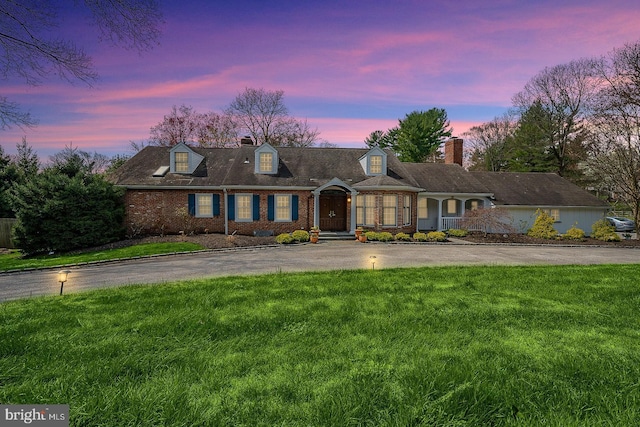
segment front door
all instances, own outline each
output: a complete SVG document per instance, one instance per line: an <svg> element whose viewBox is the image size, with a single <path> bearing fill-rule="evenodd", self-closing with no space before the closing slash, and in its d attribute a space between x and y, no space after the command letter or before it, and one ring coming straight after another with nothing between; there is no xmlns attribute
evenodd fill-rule
<svg viewBox="0 0 640 427"><path fill-rule="evenodd" d="M346 219L347 209L347 197L345 192L323 192L320 196L319 202L320 206L320 222L319 226L322 231L346 231L347 223Z"/></svg>

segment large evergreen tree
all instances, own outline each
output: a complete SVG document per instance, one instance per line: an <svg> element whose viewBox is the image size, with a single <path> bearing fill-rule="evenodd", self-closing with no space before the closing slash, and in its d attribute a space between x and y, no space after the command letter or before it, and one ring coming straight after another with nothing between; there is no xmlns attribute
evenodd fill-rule
<svg viewBox="0 0 640 427"><path fill-rule="evenodd" d="M101 175L91 173L81 160L82 156L71 156L67 162L56 164L33 176L25 182L14 186L11 191L11 203L18 221L14 230L15 244L27 254L34 254L49 251L66 251L108 243L122 238L124 234L123 226L124 208L121 189L116 188Z"/></svg>

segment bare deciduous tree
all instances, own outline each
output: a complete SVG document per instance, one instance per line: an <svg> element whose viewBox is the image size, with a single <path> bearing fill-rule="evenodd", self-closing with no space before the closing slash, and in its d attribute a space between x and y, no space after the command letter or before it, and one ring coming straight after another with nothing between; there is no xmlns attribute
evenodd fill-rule
<svg viewBox="0 0 640 427"><path fill-rule="evenodd" d="M68 81L78 80L90 85L96 80L97 76L90 57L71 40L65 40L56 36L59 25L58 13L61 7L60 3L37 0L0 1L0 74L5 80L14 77L24 80L27 85L39 85L47 76L56 75ZM150 49L157 42L160 32L158 24L163 20L156 0L85 0L84 3L102 37L114 43L142 51ZM18 105L0 96L0 129L5 129L14 125L31 127L35 125L35 120L27 113L20 111ZM79 2L68 2L75 5Z"/></svg>
<svg viewBox="0 0 640 427"><path fill-rule="evenodd" d="M608 57L602 59L598 64L599 76L602 80L593 117L593 127L599 142L594 145L588 165L598 180L608 186L618 199L629 206L632 211L636 223L640 223L640 42L612 51Z"/></svg>
<svg viewBox="0 0 640 427"><path fill-rule="evenodd" d="M162 121L150 129L150 144L162 146L171 146L181 143L203 147L229 147L238 145L238 135L237 126L233 118L225 114L220 114L212 112L202 114L197 112L190 106L181 105L180 107L173 106L170 114L164 116ZM139 152L137 143L134 147Z"/></svg>
<svg viewBox="0 0 640 427"><path fill-rule="evenodd" d="M472 210L467 210L464 215L462 225L465 229L481 231L486 238L488 233L513 233L518 232L513 225L513 218L507 209L500 207L494 207L492 208L483 208Z"/></svg>
<svg viewBox="0 0 640 427"><path fill-rule="evenodd" d="M225 111L229 115L234 117L240 128L252 137L256 144L268 143L275 146L281 145L306 147L314 145L318 138L320 132L316 129L311 129L306 120L300 121L290 116L284 102L284 94L283 90L269 91L263 89L245 88L245 90L236 97Z"/></svg>
<svg viewBox="0 0 640 427"><path fill-rule="evenodd" d="M507 164L507 143L518 126L513 114L507 113L502 116L495 118L489 122L473 127L462 135L469 144L472 151L471 156L472 165L469 169L492 171L494 172L506 170Z"/></svg>

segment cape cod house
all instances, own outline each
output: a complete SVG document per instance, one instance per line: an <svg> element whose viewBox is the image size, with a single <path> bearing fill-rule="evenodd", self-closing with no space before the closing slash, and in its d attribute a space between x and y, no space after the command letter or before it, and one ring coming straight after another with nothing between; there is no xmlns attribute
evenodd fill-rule
<svg viewBox="0 0 640 427"><path fill-rule="evenodd" d="M380 149L273 147L267 144L257 146L244 144L237 148L194 148L181 144L171 147L146 147L119 168L112 177L114 183L125 188L126 218L128 227L139 232L172 233L188 230L230 234L276 234L318 226L321 230L354 233L356 227L397 233L458 228L466 210L499 206L508 209L514 217L514 225L524 232L532 225L537 209L546 209L556 220L556 229L562 233L575 224L589 233L592 223L604 216L609 206L586 191L554 174L469 172L462 167L463 140L455 138L445 142L445 163L401 163L391 152Z"/></svg>

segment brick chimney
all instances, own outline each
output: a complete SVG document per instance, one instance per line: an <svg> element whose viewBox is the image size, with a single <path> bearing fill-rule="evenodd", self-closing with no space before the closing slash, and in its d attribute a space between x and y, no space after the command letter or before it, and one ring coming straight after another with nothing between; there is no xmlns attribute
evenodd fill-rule
<svg viewBox="0 0 640 427"><path fill-rule="evenodd" d="M463 139L459 138L452 138L445 142L445 164L457 164L462 166L463 162Z"/></svg>

